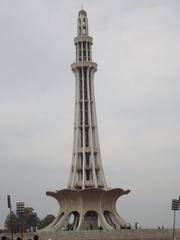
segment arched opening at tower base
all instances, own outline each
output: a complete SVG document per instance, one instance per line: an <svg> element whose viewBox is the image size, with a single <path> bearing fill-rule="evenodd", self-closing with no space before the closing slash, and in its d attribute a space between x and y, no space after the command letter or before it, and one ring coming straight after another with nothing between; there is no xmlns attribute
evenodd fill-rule
<svg viewBox="0 0 180 240"><path fill-rule="evenodd" d="M79 222L79 218L80 216L78 212L76 211L74 211L70 213L67 218L66 223L64 227L64 230L70 231L71 230L76 230L78 226Z"/></svg>
<svg viewBox="0 0 180 240"><path fill-rule="evenodd" d="M106 221L113 229L117 229L121 228L121 226L116 219L116 218L112 212L108 211L104 211L104 216L106 220Z"/></svg>
<svg viewBox="0 0 180 240"><path fill-rule="evenodd" d="M84 229L87 230L97 230L99 228L98 223L98 213L95 211L89 211L85 213L84 218Z"/></svg>
<svg viewBox="0 0 180 240"><path fill-rule="evenodd" d="M60 213L58 217L51 223L53 224L50 224L50 226L51 228L55 226L63 217L64 216L64 212Z"/></svg>

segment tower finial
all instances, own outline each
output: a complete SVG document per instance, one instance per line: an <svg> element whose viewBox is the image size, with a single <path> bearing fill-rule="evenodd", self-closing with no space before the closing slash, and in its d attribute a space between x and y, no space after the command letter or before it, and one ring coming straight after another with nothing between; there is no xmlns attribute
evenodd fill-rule
<svg viewBox="0 0 180 240"><path fill-rule="evenodd" d="M83 10L83 4L81 4L81 9L78 14L78 19L77 34L80 35L88 35L88 23L87 14L85 10Z"/></svg>

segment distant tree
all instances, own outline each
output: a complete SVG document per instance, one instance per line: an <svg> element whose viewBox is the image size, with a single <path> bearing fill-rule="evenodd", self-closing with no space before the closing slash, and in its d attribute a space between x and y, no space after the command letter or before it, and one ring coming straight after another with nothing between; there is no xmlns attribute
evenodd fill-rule
<svg viewBox="0 0 180 240"><path fill-rule="evenodd" d="M24 228L25 229L31 229L31 228L35 229L39 224L40 219L38 218L37 214L32 207L26 207L24 210L23 216Z"/></svg>
<svg viewBox="0 0 180 240"><path fill-rule="evenodd" d="M34 209L30 207L26 207L22 216L23 224L24 228L24 232L27 229L31 229L31 228L35 229L39 224L40 220L37 215L37 214L34 210ZM21 227L21 215L19 214L15 214L13 211L12 215L13 223L13 231L15 232L19 232ZM10 230L10 214L9 214L6 219L5 222L5 227L9 232Z"/></svg>
<svg viewBox="0 0 180 240"><path fill-rule="evenodd" d="M47 215L45 218L44 218L40 220L40 222L38 226L38 229L41 229L49 225L55 218L52 214Z"/></svg>
<svg viewBox="0 0 180 240"><path fill-rule="evenodd" d="M28 218L27 224L27 228L30 228L28 229L33 228L35 230L38 225L39 225L40 219L38 217L36 212L31 213L33 214Z"/></svg>
<svg viewBox="0 0 180 240"><path fill-rule="evenodd" d="M13 211L12 214L12 218L13 232L19 232L19 220L17 216ZM11 230L11 218L10 214L6 217L4 226L7 230L9 233Z"/></svg>

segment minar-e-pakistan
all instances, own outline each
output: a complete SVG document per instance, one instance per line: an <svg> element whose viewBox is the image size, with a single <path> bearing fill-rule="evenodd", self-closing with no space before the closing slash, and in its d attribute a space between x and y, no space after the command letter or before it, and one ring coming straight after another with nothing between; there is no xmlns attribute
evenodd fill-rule
<svg viewBox="0 0 180 240"><path fill-rule="evenodd" d="M64 230L67 231L90 230L111 230L124 228L128 228L131 226L120 217L116 210L116 202L119 197L130 192L130 190L124 190L120 188L111 189L107 186L102 165L98 133L96 110L95 104L94 81L94 74L97 69L97 64L92 61L92 49L93 39L89 36L87 12L83 9L78 12L77 27L77 35L74 39L76 50L76 61L71 66L73 72L75 76L76 85L75 94L75 108L74 131L73 144L72 161L67 188L54 192L48 190L47 195L55 198L58 202L60 206L60 210L58 215L54 221L42 231L53 233Z"/></svg>

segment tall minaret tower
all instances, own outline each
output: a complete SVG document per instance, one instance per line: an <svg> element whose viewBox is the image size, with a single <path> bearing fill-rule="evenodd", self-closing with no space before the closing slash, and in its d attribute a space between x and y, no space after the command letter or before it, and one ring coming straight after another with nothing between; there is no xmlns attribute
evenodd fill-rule
<svg viewBox="0 0 180 240"><path fill-rule="evenodd" d="M88 23L87 14L85 10L80 10L78 15L77 26L77 37L75 37L74 41L76 48L76 62L72 64L72 71L74 72L76 81L75 108L74 135L73 152L72 161L72 165L69 179L68 188L75 189L83 189L91 187L100 188L106 189L107 187L102 166L98 134L96 112L95 105L94 82L94 74L97 69L97 64L92 61L92 49L93 39L88 34Z"/></svg>
<svg viewBox="0 0 180 240"><path fill-rule="evenodd" d="M111 230L125 228L129 228L129 224L124 221L119 215L116 210L116 202L119 196L127 194L131 191L118 188L112 189L107 187L102 166L98 136L97 121L95 105L94 82L94 74L97 69L97 64L92 61L92 47L93 39L88 34L88 21L86 11L80 10L78 14L77 29L77 36L74 40L76 48L76 61L70 66L75 75L76 84L75 101L74 141L73 145L72 164L67 189L63 189L58 191L48 191L46 194L55 198L58 202L60 206L60 210L58 215L52 223L41 231L42 239L46 240L50 238L59 237L63 230L67 231L92 230Z"/></svg>

